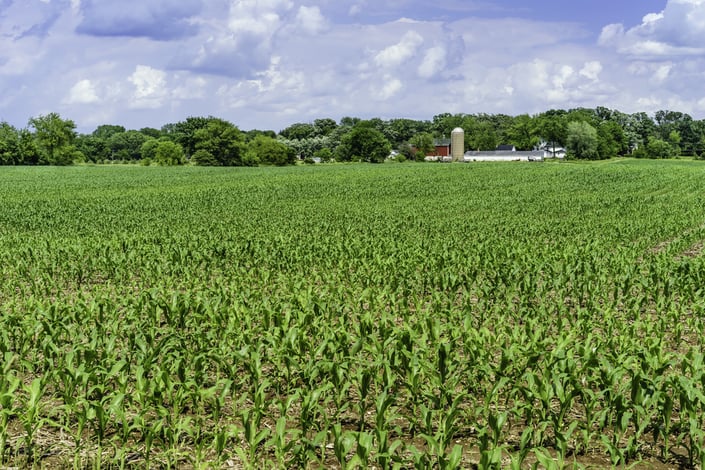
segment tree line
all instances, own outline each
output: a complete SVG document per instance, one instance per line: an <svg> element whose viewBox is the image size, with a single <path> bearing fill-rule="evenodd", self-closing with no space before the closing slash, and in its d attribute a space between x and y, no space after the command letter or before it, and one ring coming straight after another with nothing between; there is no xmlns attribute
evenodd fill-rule
<svg viewBox="0 0 705 470"><path fill-rule="evenodd" d="M553 109L535 115L475 114L437 114L430 120L394 119L386 120L345 117L338 121L328 118L293 124L277 133L271 130L242 131L234 124L217 117L192 117L157 128L129 130L120 125L102 124L89 134L76 133L76 123L55 113L30 118L27 128L18 129L5 122L0 122L0 165L67 165L78 162L111 163L115 162L169 165L189 164L215 166L290 165L301 159L306 162L347 161L383 162L394 148L397 152L396 160L422 160L438 140L449 137L453 129L460 127L465 130L465 150L493 150L500 144L512 145L519 150L565 147L569 158L596 160L628 155L643 158L670 158L680 156L705 157L705 120L696 120L682 112L662 110L651 116L643 112L629 114L603 107L596 108Z"/></svg>

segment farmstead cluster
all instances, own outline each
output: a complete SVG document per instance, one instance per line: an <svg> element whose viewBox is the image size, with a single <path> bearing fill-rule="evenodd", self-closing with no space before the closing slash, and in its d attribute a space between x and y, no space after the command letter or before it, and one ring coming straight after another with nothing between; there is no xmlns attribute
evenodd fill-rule
<svg viewBox="0 0 705 470"><path fill-rule="evenodd" d="M125 129L122 125L103 124L87 134L77 134L75 122L53 113L29 119L28 128L18 129L5 122L0 122L0 165L69 165L75 163L139 163L143 165L255 166L262 165L286 166L301 161L308 163L364 161L378 163L391 159L397 162L430 160L451 161L510 160L539 161L546 157L599 160L622 156L661 159L683 156L701 158L705 156L705 120L696 120L686 113L666 110L657 111L652 117L642 112L630 114L603 107L596 108L554 109L533 115L443 113L433 116L432 120L342 118L337 122L330 118L322 118L306 123L295 123L277 132L270 130L241 131L235 124L216 117L189 117L180 122L164 124L159 128ZM453 156L450 151L453 134L460 137L454 144Z"/></svg>

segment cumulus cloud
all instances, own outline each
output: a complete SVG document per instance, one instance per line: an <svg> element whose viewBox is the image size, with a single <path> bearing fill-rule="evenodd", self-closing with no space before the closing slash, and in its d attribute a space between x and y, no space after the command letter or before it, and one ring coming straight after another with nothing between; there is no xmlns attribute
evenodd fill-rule
<svg viewBox="0 0 705 470"><path fill-rule="evenodd" d="M70 90L69 95L65 101L68 104L89 104L96 103L100 101L96 91L95 85L89 79L84 79L77 82Z"/></svg>
<svg viewBox="0 0 705 470"><path fill-rule="evenodd" d="M199 37L194 41L173 60L171 66L177 69L190 70L196 72L227 76L233 78L252 78L256 73L267 69L273 54L273 42L276 35L285 24L284 17L293 7L291 0L240 0L231 3L224 20L216 20L208 22L208 33ZM309 11L307 19L315 15Z"/></svg>
<svg viewBox="0 0 705 470"><path fill-rule="evenodd" d="M318 6L306 7L308 6L301 6L298 10L296 17L296 24L298 28L308 34L314 35L326 30L328 26L325 18L322 14Z"/></svg>
<svg viewBox="0 0 705 470"><path fill-rule="evenodd" d="M144 65L138 65L133 73L127 80L134 85L134 92L129 105L134 108L157 108L162 105L168 93L167 89L166 72Z"/></svg>
<svg viewBox="0 0 705 470"><path fill-rule="evenodd" d="M642 58L657 58L677 55L681 56L700 55L705 54L705 45L703 41L705 34L705 0L669 0L664 10L660 12L645 15L639 25L629 29L621 24L612 24L604 27L598 41L600 45L615 48L619 53Z"/></svg>
<svg viewBox="0 0 705 470"><path fill-rule="evenodd" d="M416 55L419 47L423 44L424 40L420 34L413 30L406 32L399 42L382 50L375 55L374 61L379 67L392 68L397 67Z"/></svg>
<svg viewBox="0 0 705 470"><path fill-rule="evenodd" d="M192 36L199 31L192 19L203 10L202 0L122 0L118 2L113 0L85 0L73 4L81 12L83 19L77 28L77 32L88 35L97 36L111 36L144 37L156 40L168 40Z"/></svg>
<svg viewBox="0 0 705 470"><path fill-rule="evenodd" d="M397 78L387 75L383 76L383 81L381 87L375 87L371 89L371 93L375 99L382 101L388 100L398 94L403 87L403 83Z"/></svg>
<svg viewBox="0 0 705 470"><path fill-rule="evenodd" d="M419 76L423 78L430 78L441 73L445 70L447 53L445 48L442 46L434 46L427 50L422 61L417 70Z"/></svg>
<svg viewBox="0 0 705 470"><path fill-rule="evenodd" d="M588 78L590 80L595 81L599 81L599 76L603 69L603 67L600 61L587 61L584 65L580 71L579 74L584 77Z"/></svg>

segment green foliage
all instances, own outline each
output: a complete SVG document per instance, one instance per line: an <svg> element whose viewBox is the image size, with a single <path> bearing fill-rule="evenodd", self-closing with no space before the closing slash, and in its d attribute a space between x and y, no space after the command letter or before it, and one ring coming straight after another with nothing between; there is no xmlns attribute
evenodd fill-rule
<svg viewBox="0 0 705 470"><path fill-rule="evenodd" d="M19 144L19 132L12 126L5 122L0 122L0 165L12 165L21 163L20 159Z"/></svg>
<svg viewBox="0 0 705 470"><path fill-rule="evenodd" d="M533 150L539 143L539 138L537 130L537 120L529 115L525 114L515 117L508 131L508 142L513 145L519 150Z"/></svg>
<svg viewBox="0 0 705 470"><path fill-rule="evenodd" d="M140 148L140 155L141 159L148 159L151 161L156 158L156 149L158 144L158 140L153 138L149 138L143 142Z"/></svg>
<svg viewBox="0 0 705 470"><path fill-rule="evenodd" d="M332 161L334 157L333 153L331 149L327 147L324 147L314 152L314 157L319 158L322 163L326 163Z"/></svg>
<svg viewBox="0 0 705 470"><path fill-rule="evenodd" d="M213 123L216 126L231 126L233 125L221 119L210 116L208 117L195 117L191 116L182 121L164 125L161 129L162 136L169 138L171 140L180 144L189 158L193 155L198 148L198 142L203 139L197 136L197 132L203 129L209 124ZM211 127L211 133L215 130Z"/></svg>
<svg viewBox="0 0 705 470"><path fill-rule="evenodd" d="M584 121L571 121L567 127L566 148L568 152L568 156L572 158L594 160L602 156L598 153L599 147L598 134L596 129L588 123Z"/></svg>
<svg viewBox="0 0 705 470"><path fill-rule="evenodd" d="M656 138L650 138L645 150L645 155L647 158L658 159L666 159L671 158L678 156L672 144L666 141Z"/></svg>
<svg viewBox="0 0 705 470"><path fill-rule="evenodd" d="M107 139L90 134L88 135L79 135L76 140L76 148L85 156L87 161L96 162L102 162L103 160L110 159L111 152L108 144Z"/></svg>
<svg viewBox="0 0 705 470"><path fill-rule="evenodd" d="M92 132L91 136L106 141L116 134L121 134L127 131L123 126L118 125L114 125L104 124L105 125L100 125Z"/></svg>
<svg viewBox="0 0 705 470"><path fill-rule="evenodd" d="M316 137L316 129L314 125L309 123L296 123L280 131L279 135L280 135L286 139L293 140L301 140Z"/></svg>
<svg viewBox="0 0 705 470"><path fill-rule="evenodd" d="M429 133L420 133L415 135L411 138L409 142L411 146L415 147L416 150L421 153L422 157L426 155L431 154L435 151L434 141L433 136Z"/></svg>
<svg viewBox="0 0 705 470"><path fill-rule="evenodd" d="M340 145L337 149L336 160L341 161L362 161L374 163L380 163L384 161L391 151L391 145L381 132L374 128L372 124L368 121L363 121L359 123L350 131L342 137Z"/></svg>
<svg viewBox="0 0 705 470"><path fill-rule="evenodd" d="M158 140L154 149L154 156L153 161L159 165L164 165L169 166L185 164L185 156L182 147L177 143L167 140Z"/></svg>
<svg viewBox="0 0 705 470"><path fill-rule="evenodd" d="M567 143L568 131L566 116L567 113L563 110L549 110L537 116L537 129L540 137L550 144L551 148L563 146Z"/></svg>
<svg viewBox="0 0 705 470"><path fill-rule="evenodd" d="M599 123L597 129L598 147L597 152L600 158L605 159L625 155L629 149L627 143L625 134L621 126L617 123L613 121L604 121Z"/></svg>
<svg viewBox="0 0 705 470"><path fill-rule="evenodd" d="M193 154L191 158L191 162L196 165L205 166L217 166L219 163L213 155L213 154L208 151L203 149L199 149Z"/></svg>
<svg viewBox="0 0 705 470"><path fill-rule="evenodd" d="M39 163L53 165L71 165L76 155L76 150L74 143L76 136L75 129L76 125L73 121L62 119L58 113L50 113L47 115L42 115L29 119L29 125L34 131L34 137L39 155Z"/></svg>
<svg viewBox="0 0 705 470"><path fill-rule="evenodd" d="M270 137L264 136L256 136L247 146L247 151L251 158L262 163L271 164L280 166L295 164L296 156L293 149L282 142Z"/></svg>
<svg viewBox="0 0 705 470"><path fill-rule="evenodd" d="M246 149L244 141L244 136L238 128L229 122L211 117L204 126L196 131L193 135L193 139L195 142L195 150L203 150L210 153L218 166L239 166L247 163L242 159Z"/></svg>
<svg viewBox="0 0 705 470"><path fill-rule="evenodd" d="M122 132L114 132L106 141L109 154L108 157L111 160L133 161L142 158L142 147L145 142L154 139L138 131L132 130Z"/></svg>

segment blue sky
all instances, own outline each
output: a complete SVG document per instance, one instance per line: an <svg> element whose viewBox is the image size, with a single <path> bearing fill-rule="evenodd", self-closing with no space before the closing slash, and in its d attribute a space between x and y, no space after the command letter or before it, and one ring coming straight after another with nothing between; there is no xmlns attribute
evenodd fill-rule
<svg viewBox="0 0 705 470"><path fill-rule="evenodd" d="M80 132L89 132L101 124L121 124L128 128L156 127L192 116L214 115L230 120L242 129L280 129L292 124L329 116L337 120L344 116L427 119L442 112L531 114L554 108L606 106L628 112L673 109L705 119L705 0L168 0L0 0L0 120L24 128L29 118L54 111L75 121Z"/></svg>

